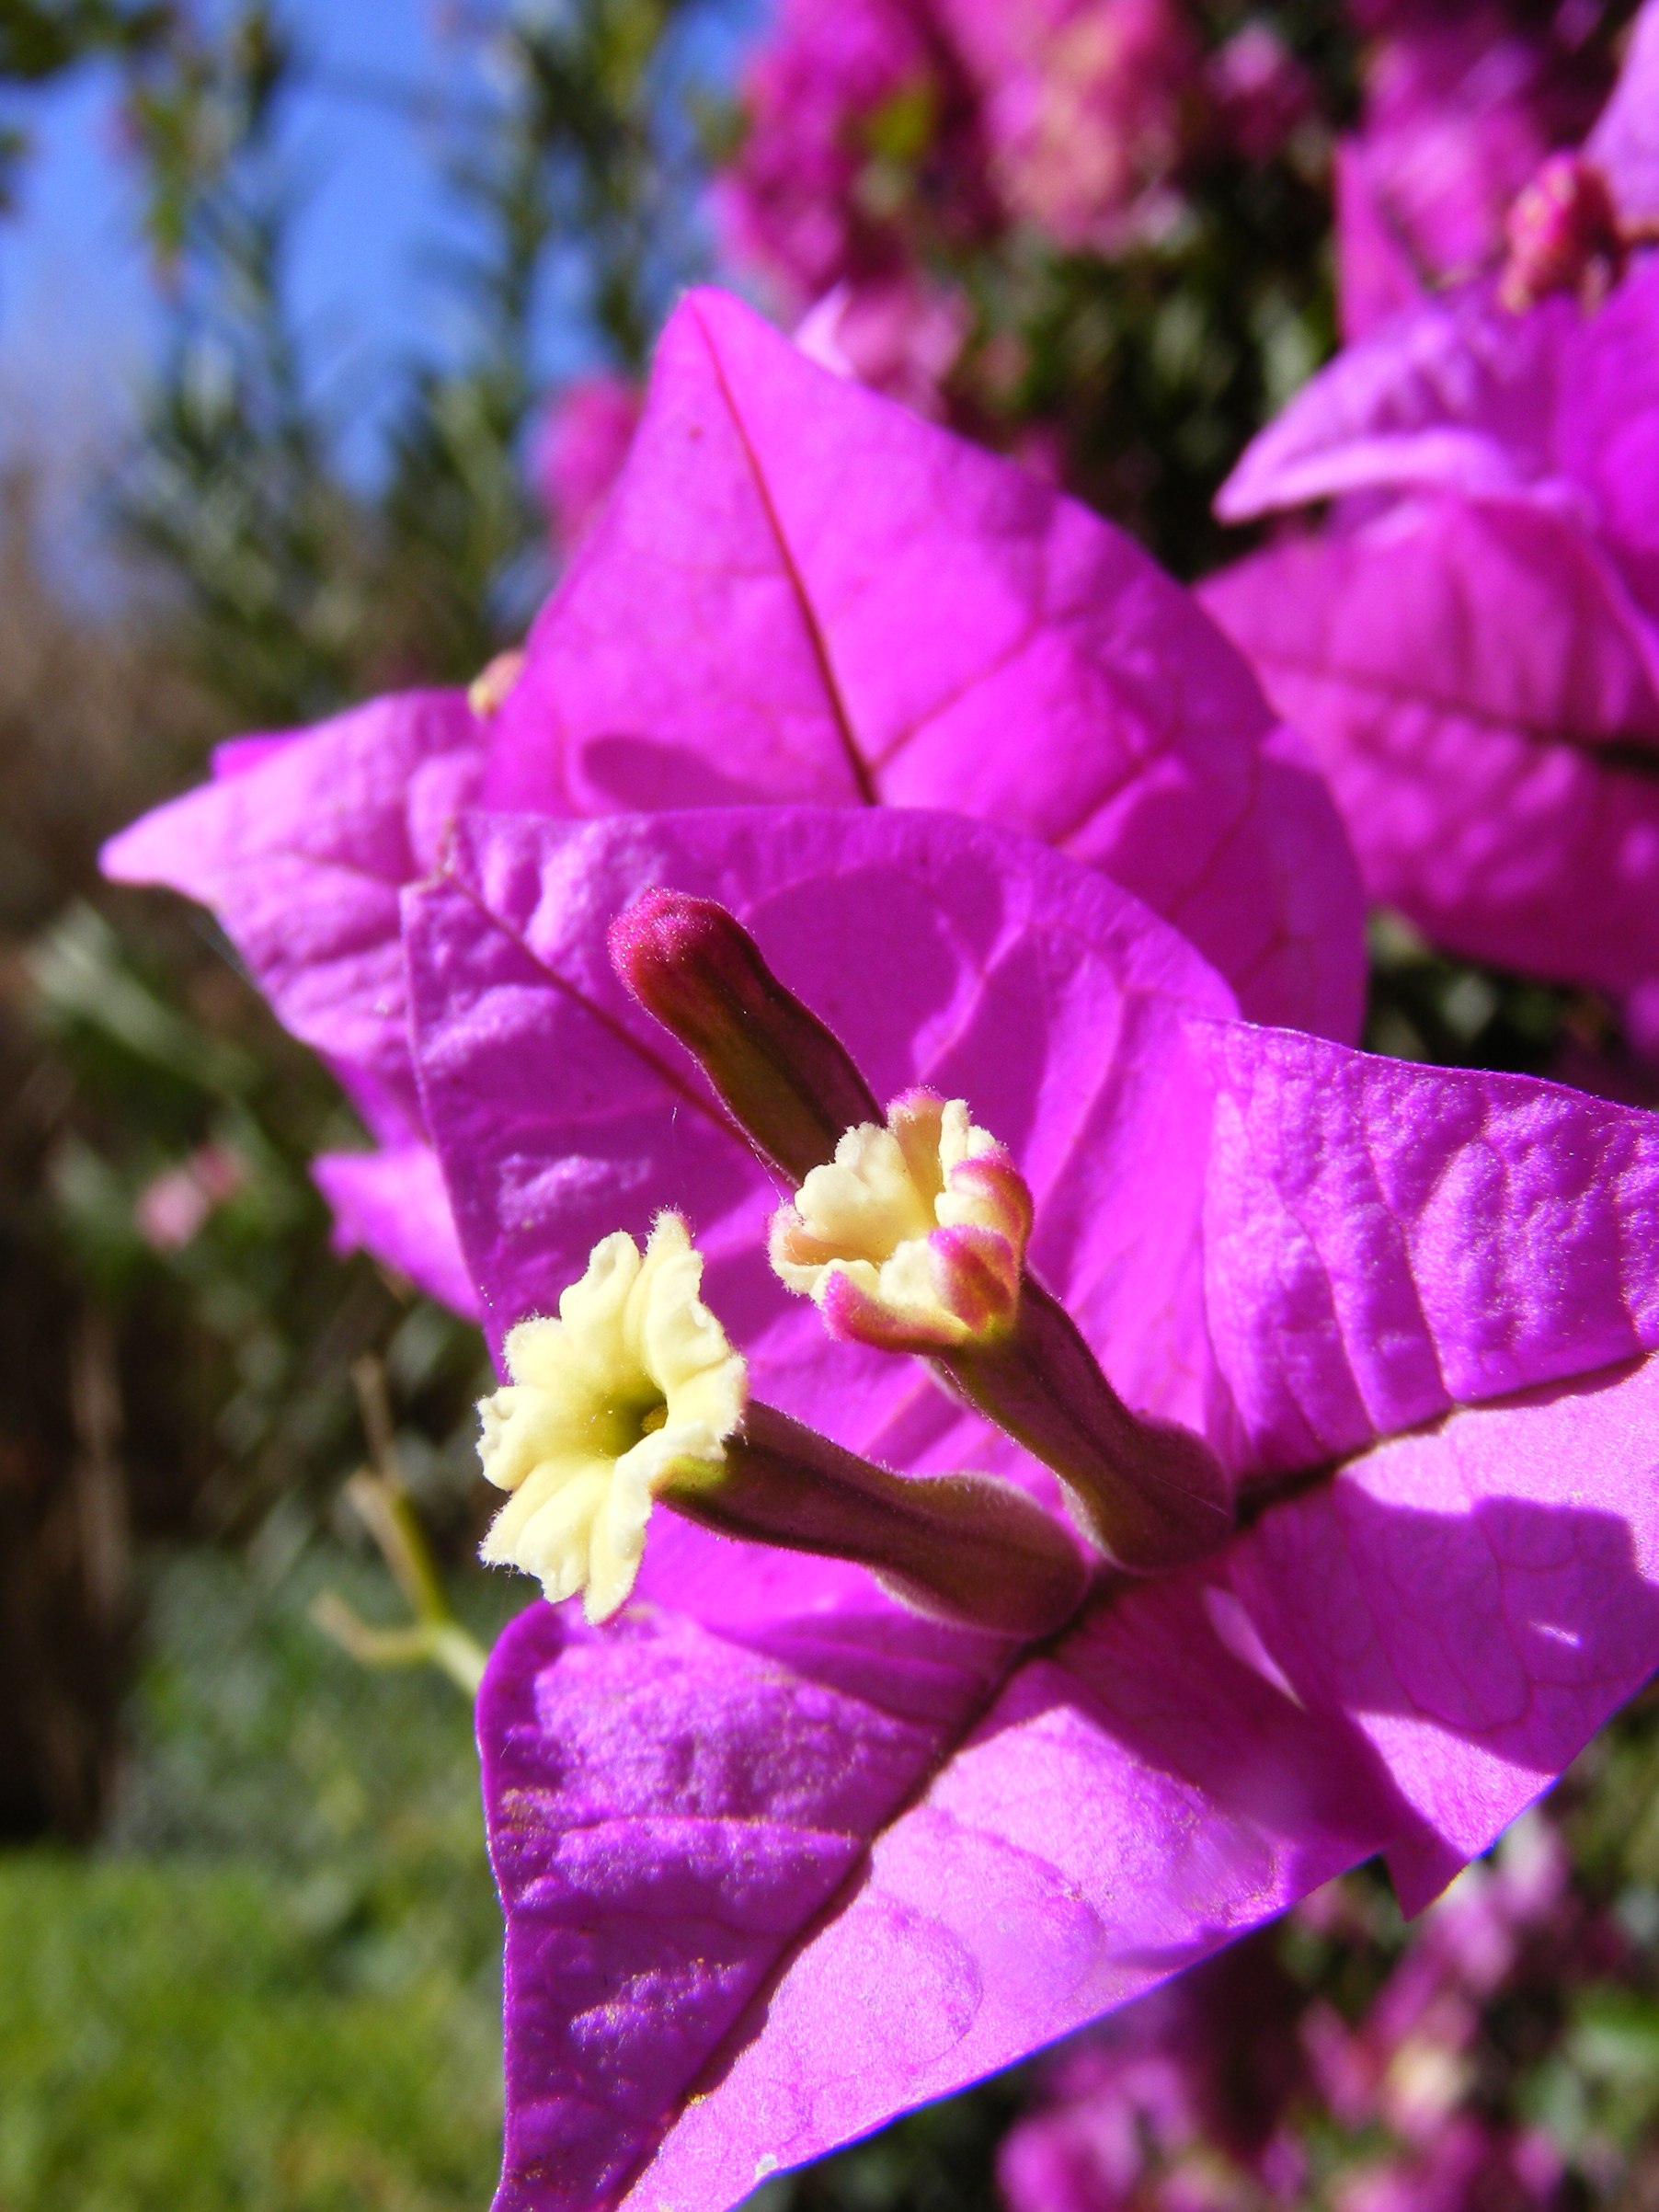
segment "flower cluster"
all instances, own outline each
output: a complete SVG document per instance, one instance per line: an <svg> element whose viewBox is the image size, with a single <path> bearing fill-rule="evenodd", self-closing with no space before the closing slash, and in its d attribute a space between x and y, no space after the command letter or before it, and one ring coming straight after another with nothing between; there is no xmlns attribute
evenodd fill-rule
<svg viewBox="0 0 1659 2212"><path fill-rule="evenodd" d="M1650 6L1636 24L1623 76L1579 155L1553 164L1516 205L1506 265L1424 300L1337 357L1247 451L1220 501L1232 520L1335 500L1322 531L1287 538L1210 581L1205 601L1250 656L1277 704L1312 742L1347 819L1372 895L1399 908L1439 944L1501 967L1599 989L1625 1003L1638 1037L1652 1026L1659 971L1659 692L1658 442L1659 260L1643 247L1659 209L1652 119L1659 93L1659 12Z"/></svg>
<svg viewBox="0 0 1659 2212"><path fill-rule="evenodd" d="M440 864L463 810L477 803L564 819L739 801L942 807L1019 827L1116 876L1218 960L1252 1014L1353 1037L1364 987L1361 904L1352 856L1323 787L1213 624L1121 533L1025 475L816 365L733 300L703 292L682 304L661 340L646 411L624 475L575 574L542 612L521 658L465 693L396 693L307 732L243 740L219 752L212 782L124 831L105 855L116 877L168 883L211 906L285 1022L335 1068L379 1144L375 1152L328 1155L316 1171L348 1243L363 1244L463 1312L476 1312L410 1056L399 893ZM1026 734L1018 750L999 741L1015 713Z"/></svg>

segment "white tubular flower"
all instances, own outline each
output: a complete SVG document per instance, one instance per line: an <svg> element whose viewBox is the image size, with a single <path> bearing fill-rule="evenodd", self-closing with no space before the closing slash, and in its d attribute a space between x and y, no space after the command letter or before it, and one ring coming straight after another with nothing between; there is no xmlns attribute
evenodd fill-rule
<svg viewBox="0 0 1659 2212"><path fill-rule="evenodd" d="M726 1459L725 1441L739 1426L747 1403L747 1364L700 1298L703 1261L679 1215L663 1213L653 1227L643 1256L631 1236L619 1232L595 1245L584 1278L562 1292L558 1319L531 1318L512 1329L504 1351L511 1381L481 1403L481 1459L486 1478L513 1495L495 1519L480 1551L486 1562L515 1565L539 1578L550 1601L583 1592L587 1617L597 1624L623 1605L635 1579L653 1500L671 1482L717 1481Z"/></svg>
<svg viewBox="0 0 1659 2212"><path fill-rule="evenodd" d="M789 1288L814 1297L833 1334L894 1350L934 1350L995 1341L1013 1325L1032 1217L1031 1195L1009 1153L989 1132L973 1125L966 1103L916 1089L892 1103L885 1127L867 1123L845 1131L830 1163L809 1171L792 1202L780 1209L771 1226L770 1255L774 1270Z"/></svg>

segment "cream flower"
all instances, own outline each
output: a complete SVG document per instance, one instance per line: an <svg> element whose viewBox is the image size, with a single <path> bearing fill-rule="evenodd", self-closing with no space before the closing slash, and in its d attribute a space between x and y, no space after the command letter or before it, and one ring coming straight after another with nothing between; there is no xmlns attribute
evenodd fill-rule
<svg viewBox="0 0 1659 2212"><path fill-rule="evenodd" d="M550 1601L583 1592L589 1621L604 1621L624 1602L635 1579L653 1500L670 1480L716 1479L725 1460L724 1441L739 1425L747 1402L747 1366L699 1295L704 1264L679 1216L664 1212L653 1228L643 1256L631 1236L618 1232L596 1244L584 1277L561 1294L558 1319L530 1318L509 1332L504 1352L511 1382L480 1403L482 1470L489 1482L514 1494L492 1524L480 1553L486 1562L514 1565L538 1577Z"/></svg>
<svg viewBox="0 0 1659 2212"><path fill-rule="evenodd" d="M1006 1150L988 1132L972 1123L967 1104L918 1089L889 1106L886 1127L864 1123L842 1134L831 1163L810 1170L795 1198L773 1217L770 1243L771 1264L787 1287L814 1297L837 1333L891 1348L946 1348L997 1335L1010 1325L1015 1310L1031 1218L1031 1196Z"/></svg>

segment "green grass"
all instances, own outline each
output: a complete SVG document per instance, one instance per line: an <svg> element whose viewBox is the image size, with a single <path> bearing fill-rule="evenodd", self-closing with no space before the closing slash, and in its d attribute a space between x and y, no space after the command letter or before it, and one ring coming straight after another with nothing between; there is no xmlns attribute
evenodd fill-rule
<svg viewBox="0 0 1659 2212"><path fill-rule="evenodd" d="M73 2206L79 2212L437 2212L487 2204L498 2136L493 2054L463 1990L429 1970L383 1988L340 1986L334 1962L278 1881L256 1864L77 1863L30 1855L0 1863L0 2202L7 2212Z"/></svg>
<svg viewBox="0 0 1659 2212"><path fill-rule="evenodd" d="M277 1565L196 1553L164 1564L152 1589L148 1659L132 1712L133 1755L122 1811L106 1851L86 1859L32 1851L0 1857L0 2212L463 2212L487 2206L499 2150L498 1915L484 1856L470 1715L463 1697L436 1674L366 1674L319 1636L304 1611L318 1587L338 1586L367 1614L395 1615L382 1577L337 1547L308 1544Z"/></svg>

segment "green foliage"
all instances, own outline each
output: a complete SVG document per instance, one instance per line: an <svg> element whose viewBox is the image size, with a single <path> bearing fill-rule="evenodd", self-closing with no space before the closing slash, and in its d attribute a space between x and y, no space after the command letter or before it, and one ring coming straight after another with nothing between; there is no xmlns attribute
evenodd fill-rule
<svg viewBox="0 0 1659 2212"><path fill-rule="evenodd" d="M368 1676L310 1626L305 1605L323 1587L345 1587L369 1613L388 1610L380 1576L334 1541L312 1539L292 1514L244 1561L196 1553L167 1559L155 1575L124 1807L107 1854L86 1862L34 1853L0 1858L0 2203L12 2212L72 2205L87 2212L475 2212L491 2187L499 2143L498 1916L485 1861L470 1716L464 1701L437 1674ZM510 1599L506 1584L472 1590L475 1622L492 1631Z"/></svg>
<svg viewBox="0 0 1659 2212"><path fill-rule="evenodd" d="M166 30L174 16L171 6L131 0L8 0L0 17L0 78L39 83L58 75L83 59L99 52L135 53L153 46Z"/></svg>
<svg viewBox="0 0 1659 2212"><path fill-rule="evenodd" d="M280 119L315 70L279 9L250 0L212 33L181 24L132 83L129 99L171 315L167 358L123 500L131 531L184 591L187 645L195 667L236 720L269 727L307 719L394 683L466 681L522 630L546 583L543 524L529 488L527 438L545 384L537 361L537 320L553 274L579 298L577 325L593 353L638 368L669 299L696 264L697 152L666 91L690 0L597 0L559 11L506 8L458 18L451 33L460 92L445 109L440 139L457 238L440 265L464 334L457 358L408 362L391 403L390 453L384 479L365 489L342 475L326 371L304 361L283 286L297 197L276 153Z"/></svg>
<svg viewBox="0 0 1659 2212"><path fill-rule="evenodd" d="M132 1862L92 1865L37 1858L0 1861L0 1939L8 1965L0 2005L0 2197L13 2212L72 2206L93 2212L457 2212L486 2201L498 2124L488 2043L461 2031L455 1989L440 1977L334 1992L303 1914L262 1869Z"/></svg>
<svg viewBox="0 0 1659 2212"><path fill-rule="evenodd" d="M86 59L113 54L132 63L158 44L171 22L170 6L130 0L6 0L0 10L0 92L11 86L40 86L55 79ZM0 215L16 207L20 173L33 147L29 133L21 124L0 123Z"/></svg>
<svg viewBox="0 0 1659 2212"><path fill-rule="evenodd" d="M286 268L300 202L281 124L316 67L279 5L236 0L212 11L119 0L0 0L0 90L43 84L93 56L120 71L168 340L118 504L131 540L160 583L139 650L89 626L0 717L7 834L0 1064L20 1103L0 1150L0 1330L40 1406L0 1405L0 1450L42 1499L6 1588L73 1585L28 1673L62 1702L86 1651L141 1653L116 1812L97 1857L0 1857L0 2212L444 2211L486 2202L498 2143L498 1914L485 1863L467 1706L435 1670L365 1671L315 1627L315 1605L396 1641L409 1616L338 1498L366 1444L353 1367L384 1376L395 1454L472 1628L486 1642L524 1593L463 1569L478 1504L469 1407L483 1378L478 1336L367 1264L336 1259L308 1162L354 1131L330 1081L273 1023L199 921L92 884L89 848L138 804L191 778L213 733L303 722L392 684L466 680L521 633L548 577L527 451L547 382L537 349L551 289L570 307L568 358L639 372L674 289L703 266L696 207L704 160L736 138L694 79L692 32L723 0L593 0L453 8L456 69L438 130L459 244L443 265L461 341L397 371L384 469L367 484L345 473L330 380L295 329ZM969 240L924 204L937 103L902 95L871 123L872 189L903 216L920 264L966 301L968 336L944 399L959 428L1009 450L1034 452L1188 577L1229 553L1208 503L1239 449L1334 342L1328 232L1332 132L1353 109L1355 57L1343 10L1321 0L1194 0L1207 46L1263 18L1312 72L1320 113L1264 163L1204 150L1184 166L1171 215L1109 257L1063 253L1028 229ZM1659 1709L1650 1703L1602 1736L1552 1804L1575 1855L1578 1902L1625 1931L1618 1963L1508 1987L1481 2026L1482 2110L1548 2129L1583 2201L1659 2203ZM1639 1083L1596 1002L1448 961L1387 916L1374 930L1371 1043L1414 1057ZM990 2212L996 2143L1031 2085L1027 2075L932 2107L762 2195L776 2212ZM1412 1940L1375 1871L1349 1878L1331 1912L1287 1920L1256 1954L1306 2002L1358 2023ZM189 1540L106 1599L92 1639L63 1472L98 1441L82 1358L36 1359L58 1341L105 1350L122 1481L140 1539ZM113 717L100 742L122 773L87 781L67 831L61 787L98 707L63 675L84 659L145 713ZM235 1170L189 1236L146 1232L146 1197L204 1156ZM1367 2146L1311 2106L1299 2115L1322 2204ZM7 526L7 663L44 608L23 536ZM82 1833L97 1811L91 1790L17 1817ZM0 128L0 209L27 134ZM108 1680L86 1725L107 1727Z"/></svg>
<svg viewBox="0 0 1659 2212"><path fill-rule="evenodd" d="M344 1267L329 1248L327 1214L307 1172L317 1150L352 1141L352 1125L325 1073L279 1033L252 994L232 981L217 951L205 951L204 973L219 990L193 1009L179 961L137 934L122 937L88 904L69 906L30 952L35 1020L77 1083L79 1122L62 1135L47 1161L47 1189L58 1232L84 1280L150 1337L169 1340L173 1364L136 1386L163 1434L132 1440L160 1454L167 1427L184 1427L196 1444L191 1461L176 1472L187 1487L211 1480L208 1511L220 1529L250 1527L281 1497L330 1498L363 1449L349 1364L368 1353L384 1361L399 1405L406 1453L425 1504L453 1534L474 1480L470 1409L486 1366L475 1331L400 1290L360 1258ZM172 1245L145 1232L144 1195L157 1179L206 1152L224 1163L229 1189L193 1233ZM171 1406L153 1404L159 1386Z"/></svg>

